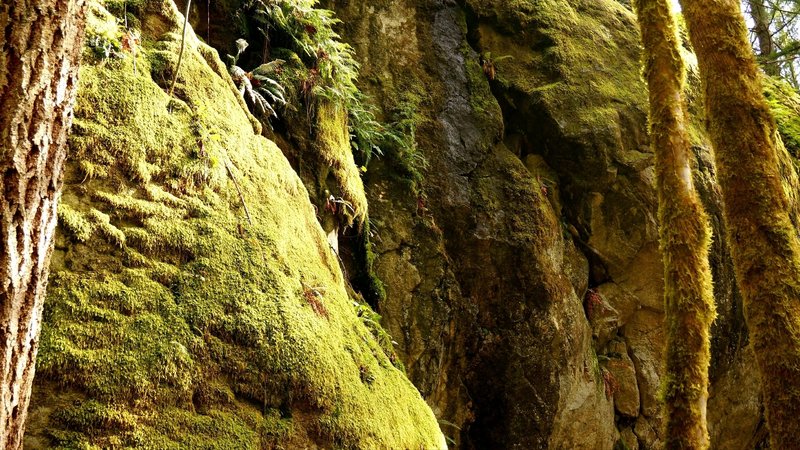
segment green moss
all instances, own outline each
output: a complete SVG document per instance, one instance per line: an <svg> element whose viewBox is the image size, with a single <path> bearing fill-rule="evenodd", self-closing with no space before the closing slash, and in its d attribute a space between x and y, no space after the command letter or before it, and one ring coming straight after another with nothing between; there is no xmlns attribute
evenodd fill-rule
<svg viewBox="0 0 800 450"><path fill-rule="evenodd" d="M465 56L465 70L467 75L469 92L469 102L472 110L482 117L481 123L486 123L490 126L501 128L503 120L500 108L486 81L487 75L482 67L474 56L474 52L465 41L463 42L462 52Z"/></svg>
<svg viewBox="0 0 800 450"><path fill-rule="evenodd" d="M91 209L89 216L105 239L109 242L120 247L124 247L126 242L126 237L123 231L111 224L109 215L95 209Z"/></svg>
<svg viewBox="0 0 800 450"><path fill-rule="evenodd" d="M480 40L481 50L496 55L509 56L495 64L498 86L513 93L508 96L510 102L528 97L547 106L548 110L566 116L554 118L563 126L566 134L579 136L604 130L619 119L619 105L637 105L642 111L646 110L645 90L637 62L639 58L639 42L629 31L635 24L632 12L621 3L613 0L568 2L563 0L518 0L503 2L488 0L469 0L468 5L485 22L476 32ZM521 39L530 45L520 45Z"/></svg>
<svg viewBox="0 0 800 450"><path fill-rule="evenodd" d="M763 77L764 89L764 93L773 115L777 123L780 134L786 147L794 158L800 157L800 96L794 88L784 81L770 77Z"/></svg>
<svg viewBox="0 0 800 450"><path fill-rule="evenodd" d="M266 448L272 443L294 447L313 445L342 448L444 448L434 415L413 386L391 362L373 332L356 313L346 291L337 258L331 252L302 185L277 146L257 134L225 75L208 62L209 52L190 34L176 92L178 100L170 100L159 83L168 80L177 58L177 33L145 35L142 62L134 75L130 59L83 67L59 228L65 256L54 266L46 305L28 439L66 448ZM335 144L329 150L350 154L346 123L334 109L325 141ZM314 286L329 315L319 316L304 297L304 286ZM360 181L350 191L360 215L367 212ZM140 18L143 23L170 23L170 15L153 17L149 11ZM354 181L353 174L344 172L342 180ZM252 220L246 219L243 204L247 206Z"/></svg>
<svg viewBox="0 0 800 450"><path fill-rule="evenodd" d="M777 131L778 135L775 139L776 148L783 189L786 197L789 201L790 218L795 226L800 226L800 202L797 197L800 193L800 180L798 176L798 157L800 153L800 95L789 84L784 81L763 75L762 80L765 98L777 125Z"/></svg>
<svg viewBox="0 0 800 450"><path fill-rule="evenodd" d="M58 208L58 219L62 229L73 237L79 242L84 242L91 238L95 228L93 223L82 214L63 201Z"/></svg>
<svg viewBox="0 0 800 450"><path fill-rule="evenodd" d="M341 195L352 207L350 222L355 221L362 223L368 214L368 206L361 175L356 165L351 151L347 112L342 106L326 101L322 101L317 108L317 146L320 154L329 168L329 173L336 180L335 187L341 190ZM324 170L322 179L327 177Z"/></svg>

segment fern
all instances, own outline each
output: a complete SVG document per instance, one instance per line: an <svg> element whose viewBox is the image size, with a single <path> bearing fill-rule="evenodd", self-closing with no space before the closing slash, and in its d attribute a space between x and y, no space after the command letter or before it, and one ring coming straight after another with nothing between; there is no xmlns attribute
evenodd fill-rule
<svg viewBox="0 0 800 450"><path fill-rule="evenodd" d="M307 70L304 79L300 80L299 90L302 94L309 123L314 122L316 102L323 99L345 107L349 114L351 142L353 152L360 155L365 166L373 155L383 155L382 146L408 145L409 137L400 135L399 129L381 124L367 105L367 98L359 89L357 84L360 67L355 58L355 50L348 44L343 42L333 28L341 23L330 10L316 8L317 0L251 0L246 6L248 16L256 20L263 35L266 29L273 30L290 44L288 50L296 54ZM271 41L267 35L267 43Z"/></svg>
<svg viewBox="0 0 800 450"><path fill-rule="evenodd" d="M279 70L284 61L276 60L263 64L248 72L237 65L241 54L248 48L248 43L243 38L236 41L237 53L235 57L228 55L230 62L229 72L241 95L252 112L256 117L267 120L271 117L277 118L276 107L286 105L286 93L284 88L276 81L271 76Z"/></svg>

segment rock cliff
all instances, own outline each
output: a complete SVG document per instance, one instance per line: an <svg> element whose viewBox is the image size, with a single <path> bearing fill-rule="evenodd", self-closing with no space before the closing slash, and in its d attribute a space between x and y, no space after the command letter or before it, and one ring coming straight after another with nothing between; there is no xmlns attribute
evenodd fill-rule
<svg viewBox="0 0 800 450"><path fill-rule="evenodd" d="M387 145L375 155L349 149L348 138L358 140L358 124L330 99L314 112L308 106L308 80L319 75L298 56L283 52L289 105L276 121L252 116L217 53L235 53L234 39L259 36L241 15L254 3L229 0L200 5L191 18L184 61L178 69L182 17L171 0L110 1L95 4L89 44L116 30L110 10L141 31L141 53L85 63L76 114L26 446L30 447L271 448L658 449L662 442L659 397L663 345L662 266L658 247L653 162L647 131L647 106L635 17L626 3L614 0L323 0L317 7L334 11L340 40L352 46L360 68L358 87L376 122L390 125L403 145ZM713 448L737 450L764 448L766 436L756 374L721 220L721 203L710 146L704 134L700 90L690 72L696 181L713 222L712 268L719 315L713 330L709 424ZM767 79L766 88L787 147L782 155L787 189L798 193L795 159L800 145L800 97L784 85ZM313 0L281 1L298 18L317 5ZM176 70L180 70L174 100L165 93ZM286 43L265 41L261 53Z"/></svg>

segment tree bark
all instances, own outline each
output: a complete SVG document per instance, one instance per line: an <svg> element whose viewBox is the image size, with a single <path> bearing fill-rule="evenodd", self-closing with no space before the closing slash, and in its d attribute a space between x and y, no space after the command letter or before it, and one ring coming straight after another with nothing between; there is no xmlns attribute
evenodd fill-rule
<svg viewBox="0 0 800 450"><path fill-rule="evenodd" d="M0 395L0 449L21 449L37 351L43 302L56 223L56 211L62 184L62 170L66 152L66 138L71 124L84 22L84 0L10 0L0 6L0 95L0 256Z"/></svg>
<svg viewBox="0 0 800 450"><path fill-rule="evenodd" d="M664 264L665 286L665 308L667 328L665 393L666 445L667 449L707 449L709 444L706 422L706 409L710 352L710 328L715 316L711 271L708 258L711 236L708 217L693 183L691 165L691 143L687 129L686 106L684 97L685 69L680 52L680 43L669 0L636 0L635 7L639 21L644 50L645 72L649 90L651 139L655 157L659 205L660 243Z"/></svg>
<svg viewBox="0 0 800 450"><path fill-rule="evenodd" d="M747 36L747 30L737 0L682 0L683 11L698 60L706 95L708 126L714 146L720 185L725 205L724 214L737 280L744 299L745 314L760 373L772 449L800 449L800 307L800 242L790 219L790 203L779 172L776 125L763 95L759 72Z"/></svg>
<svg viewBox="0 0 800 450"><path fill-rule="evenodd" d="M759 55L763 61L762 65L766 73L777 77L780 73L780 68L776 61L770 61L771 57L775 50L774 43L770 29L770 21L763 0L748 0L748 4L750 9L750 14L754 24L754 32L758 41L759 49Z"/></svg>

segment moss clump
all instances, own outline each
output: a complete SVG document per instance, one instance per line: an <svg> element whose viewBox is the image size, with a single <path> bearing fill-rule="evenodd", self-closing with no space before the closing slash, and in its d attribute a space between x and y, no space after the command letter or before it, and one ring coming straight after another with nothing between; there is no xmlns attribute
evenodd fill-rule
<svg viewBox="0 0 800 450"><path fill-rule="evenodd" d="M342 107L328 101L324 101L319 104L317 111L317 146L321 155L328 167L328 170L322 170L321 177L324 181L330 174L336 181L335 186L341 189L342 197L351 205L351 211L347 214L347 208L344 208L345 215L350 215L350 224L354 221L362 223L368 214L368 206L361 175L356 165L351 150L347 111Z"/></svg>
<svg viewBox="0 0 800 450"><path fill-rule="evenodd" d="M302 185L277 146L257 134L213 51L199 43L190 31L176 91L178 99L171 100L160 85L175 69L179 44L177 12L173 3L152 1L142 6L140 18L145 33L139 70L134 73L130 57L83 67L61 213L62 219L46 305L34 397L27 440L63 448L206 448L235 449L319 446L329 448L444 448L433 413L354 311L335 256L330 250ZM317 315L304 297L305 285L317 290L328 317ZM334 112L333 122L343 125Z"/></svg>
<svg viewBox="0 0 800 450"><path fill-rule="evenodd" d="M764 89L764 93L773 115L777 123L778 129L786 147L794 158L800 157L800 96L794 88L784 81L770 77L763 77Z"/></svg>
<svg viewBox="0 0 800 450"><path fill-rule="evenodd" d="M499 56L493 65L496 72L495 86L503 92L502 99L514 108L522 110L540 105L546 109L563 135L578 138L614 134L613 125L619 121L623 107L646 111L645 89L638 64L640 47L636 36L628 31L635 27L635 19L631 11L620 2L611 0L596 1L592 0L518 0L501 2L490 0L468 0L468 4L479 25L470 34L483 51Z"/></svg>
<svg viewBox="0 0 800 450"><path fill-rule="evenodd" d="M86 217L74 209L65 202L62 202L58 208L58 219L62 230L70 234L77 242L84 242L91 238L95 228L93 223Z"/></svg>

